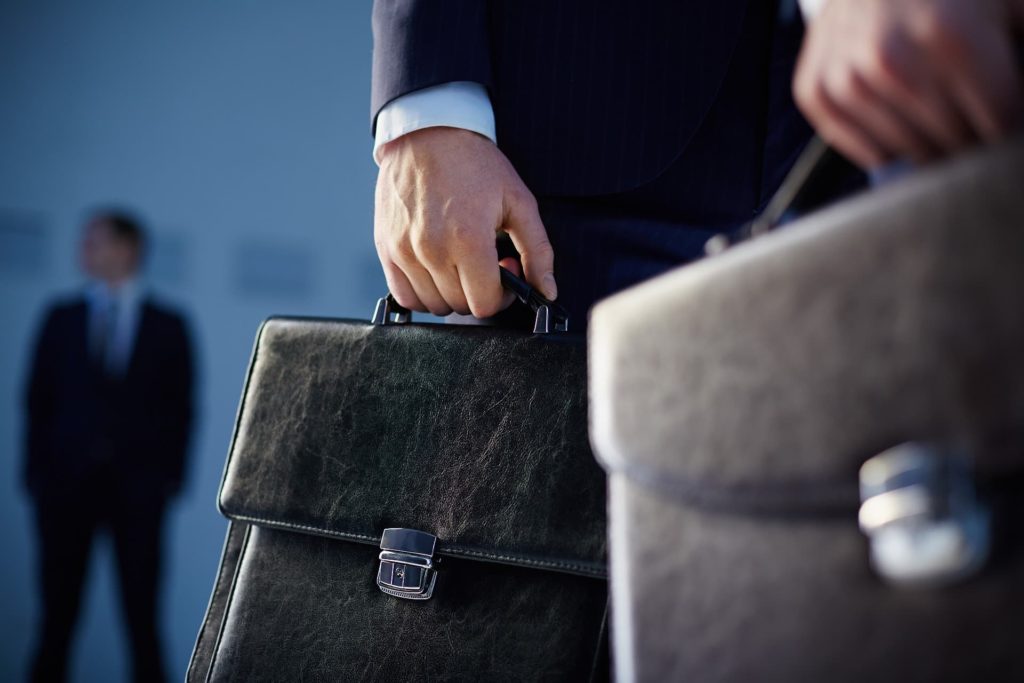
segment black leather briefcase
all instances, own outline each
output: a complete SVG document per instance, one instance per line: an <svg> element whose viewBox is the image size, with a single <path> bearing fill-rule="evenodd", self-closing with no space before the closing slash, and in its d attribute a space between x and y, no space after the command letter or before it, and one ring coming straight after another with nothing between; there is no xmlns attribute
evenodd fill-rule
<svg viewBox="0 0 1024 683"><path fill-rule="evenodd" d="M805 218L783 229L598 303L591 318L592 433L595 450L609 472L613 658L620 681L1022 681L1024 672L1024 140L928 169Z"/></svg>
<svg viewBox="0 0 1024 683"><path fill-rule="evenodd" d="M585 353L582 337L436 324L394 324L409 317L378 309L377 324L359 321L274 318L264 323L257 338L219 496L220 510L231 520L221 566L188 672L189 681L587 680L607 679L604 478L589 449L586 420Z"/></svg>

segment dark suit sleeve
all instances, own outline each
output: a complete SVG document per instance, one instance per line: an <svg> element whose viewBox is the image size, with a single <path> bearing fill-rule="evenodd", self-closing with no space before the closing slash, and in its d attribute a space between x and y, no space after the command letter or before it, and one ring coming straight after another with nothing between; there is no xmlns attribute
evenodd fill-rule
<svg viewBox="0 0 1024 683"><path fill-rule="evenodd" d="M59 340L57 314L56 310L50 310L35 341L25 395L26 420L23 460L23 484L30 493L38 491L39 475L47 460L48 434L51 430L55 406L57 346Z"/></svg>
<svg viewBox="0 0 1024 683"><path fill-rule="evenodd" d="M180 492L186 474L190 441L193 426L194 408L195 373L194 356L190 337L185 319L175 316L174 321L172 338L173 342L170 348L167 371L172 380L170 394L167 401L170 423L169 463L168 482L172 494Z"/></svg>
<svg viewBox="0 0 1024 683"><path fill-rule="evenodd" d="M371 135L375 130L377 115L384 106L396 98L416 90L452 81L472 81L491 88L491 71L487 25L488 3L484 0L375 0L372 19L374 42L372 70L371 119Z"/></svg>

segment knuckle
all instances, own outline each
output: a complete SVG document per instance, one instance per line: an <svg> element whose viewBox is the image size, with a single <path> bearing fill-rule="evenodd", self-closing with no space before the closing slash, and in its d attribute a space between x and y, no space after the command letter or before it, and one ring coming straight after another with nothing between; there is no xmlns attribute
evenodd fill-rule
<svg viewBox="0 0 1024 683"><path fill-rule="evenodd" d="M801 109L805 110L811 107L813 100L812 96L813 92L813 78L803 69L799 69L793 79L791 91L794 100Z"/></svg>
<svg viewBox="0 0 1024 683"><path fill-rule="evenodd" d="M868 56L862 68L865 74L873 81L884 84L909 84L910 78L908 72L908 48L906 35L901 33L891 33L869 51Z"/></svg>
<svg viewBox="0 0 1024 683"><path fill-rule="evenodd" d="M479 229L468 222L464 221L453 221L450 225L447 232L450 240L455 244L462 246L473 243L479 238Z"/></svg>
<svg viewBox="0 0 1024 683"><path fill-rule="evenodd" d="M545 239L538 243L531 248L528 255L529 260L535 263L549 263L554 261L554 250L550 242Z"/></svg>
<svg viewBox="0 0 1024 683"><path fill-rule="evenodd" d="M417 259L411 241L407 239L400 239L391 241L388 248L392 257L397 263L404 264L414 263Z"/></svg>
<svg viewBox="0 0 1024 683"><path fill-rule="evenodd" d="M396 287L391 287L391 294L398 303L405 308L412 310L422 310L420 302L408 292L401 290L396 291Z"/></svg>
<svg viewBox="0 0 1024 683"><path fill-rule="evenodd" d="M821 78L816 75L806 75L794 83L794 97L802 112L812 121L821 118L825 109L825 86Z"/></svg>
<svg viewBox="0 0 1024 683"><path fill-rule="evenodd" d="M437 263L443 260L444 250L444 241L431 231L420 231L413 238L410 245L413 256L417 261L428 263Z"/></svg>
<svg viewBox="0 0 1024 683"><path fill-rule="evenodd" d="M837 70L831 77L828 88L829 95L837 103L848 106L855 104L862 98L863 92L856 71L851 67L847 66Z"/></svg>
<svg viewBox="0 0 1024 683"><path fill-rule="evenodd" d="M497 303L474 303L469 306L471 314L477 318L488 318L497 314L499 310Z"/></svg>
<svg viewBox="0 0 1024 683"><path fill-rule="evenodd" d="M468 306L473 316L479 318L488 318L500 312L501 296L499 292L482 291L473 291L468 301Z"/></svg>
<svg viewBox="0 0 1024 683"><path fill-rule="evenodd" d="M513 191L513 198L515 202L519 204L521 208L527 211L536 212L538 209L538 203L535 196L525 185L522 185Z"/></svg>

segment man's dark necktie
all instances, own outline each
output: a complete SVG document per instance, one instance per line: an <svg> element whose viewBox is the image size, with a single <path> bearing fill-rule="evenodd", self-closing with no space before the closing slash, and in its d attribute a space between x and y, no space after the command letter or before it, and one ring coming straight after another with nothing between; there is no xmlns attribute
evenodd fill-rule
<svg viewBox="0 0 1024 683"><path fill-rule="evenodd" d="M93 357L93 361L97 369L104 375L112 375L114 368L114 355L116 344L116 337L118 310L117 301L110 300L103 308L99 314Z"/></svg>

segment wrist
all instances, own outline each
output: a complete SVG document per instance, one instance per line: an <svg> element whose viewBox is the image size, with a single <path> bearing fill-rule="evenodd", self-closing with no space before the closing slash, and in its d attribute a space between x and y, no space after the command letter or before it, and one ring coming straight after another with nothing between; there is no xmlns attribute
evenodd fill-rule
<svg viewBox="0 0 1024 683"><path fill-rule="evenodd" d="M430 126L413 130L379 146L377 152L378 163L382 164L403 148L409 145L428 144L460 144L467 141L471 142L484 141L493 146L495 142L485 135L472 130L449 126Z"/></svg>

